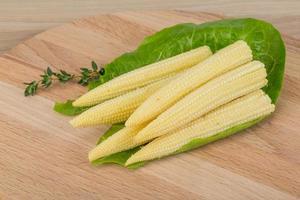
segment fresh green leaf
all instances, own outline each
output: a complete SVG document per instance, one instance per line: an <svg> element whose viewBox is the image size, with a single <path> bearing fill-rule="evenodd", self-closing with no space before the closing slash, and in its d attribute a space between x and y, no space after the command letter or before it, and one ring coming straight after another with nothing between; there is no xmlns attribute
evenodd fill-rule
<svg viewBox="0 0 300 200"><path fill-rule="evenodd" d="M53 74L53 72L50 67L47 67L46 73L48 76L52 76Z"/></svg>
<svg viewBox="0 0 300 200"><path fill-rule="evenodd" d="M89 82L88 83L88 90L91 90L95 88L103 83L105 83L101 81L101 79L97 80L93 80Z"/></svg>
<svg viewBox="0 0 300 200"><path fill-rule="evenodd" d="M61 102L63 103L56 102L53 109L57 112L64 115L70 116L74 116L79 114L83 112L89 108L90 107L74 107L72 104L73 100L68 100L65 102Z"/></svg>
<svg viewBox="0 0 300 200"><path fill-rule="evenodd" d="M57 77L60 82L64 83L72 79L73 79L74 75L70 74L63 70L60 70L60 73L56 73L55 76Z"/></svg>
<svg viewBox="0 0 300 200"><path fill-rule="evenodd" d="M25 88L24 95L27 96L36 94L37 89L38 87L38 83L35 81L33 81L29 83L23 83L28 86Z"/></svg>
<svg viewBox="0 0 300 200"><path fill-rule="evenodd" d="M107 130L98 140L96 144L98 145L99 144L105 140L112 135L120 130L125 127L125 125L120 123L121 124L115 124L110 127L111 128Z"/></svg>
<svg viewBox="0 0 300 200"><path fill-rule="evenodd" d="M98 67L96 63L94 62L96 61L92 61L91 63L93 71L97 71Z"/></svg>
<svg viewBox="0 0 300 200"><path fill-rule="evenodd" d="M52 84L52 80L51 75L46 74L49 72L45 72L45 74L40 76L42 77L42 81L41 79L41 85L46 88L47 88Z"/></svg>
<svg viewBox="0 0 300 200"><path fill-rule="evenodd" d="M112 164L110 163L117 164L123 166L125 166L126 161L128 160L130 156L139 150L140 150L141 147L135 147L135 148L124 151L117 153L101 158L98 159L94 161L92 161L92 164L97 165L95 166L102 164ZM131 167L132 169L136 168L136 165L132 165Z"/></svg>
<svg viewBox="0 0 300 200"><path fill-rule="evenodd" d="M85 86L88 84L89 80L89 78L87 77L82 77L78 82L80 85Z"/></svg>
<svg viewBox="0 0 300 200"><path fill-rule="evenodd" d="M98 80L89 83L89 89L92 89L122 74L141 67L164 59L207 44L214 52L238 40L245 40L251 48L253 52L254 59L259 60L265 64L267 71L268 85L263 89L270 97L273 103L276 103L281 89L284 71L285 57L285 47L279 32L270 24L261 20L246 18L248 19L229 19L206 23L198 25L189 23L187 24L179 24L162 30L146 38L135 51L123 54L107 65L105 69L106 73ZM195 139L178 150L175 154L193 149L203 145L220 139L228 136L252 126L263 119L260 118L237 126L207 138ZM114 163L119 162L111 156L107 161ZM145 163L137 163L134 168L138 167ZM128 155L127 153L124 160Z"/></svg>

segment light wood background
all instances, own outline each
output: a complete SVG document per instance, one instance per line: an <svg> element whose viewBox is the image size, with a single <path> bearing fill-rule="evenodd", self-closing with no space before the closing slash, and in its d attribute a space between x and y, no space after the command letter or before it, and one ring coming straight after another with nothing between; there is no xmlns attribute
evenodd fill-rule
<svg viewBox="0 0 300 200"><path fill-rule="evenodd" d="M94 59L99 63L106 63L123 52L132 50L144 37L166 26L181 22L191 22L200 23L206 21L220 19L221 16L214 14L166 11L150 11L146 12L122 12L106 15L99 15L85 20L81 20L50 30L20 44L0 57L0 195L0 199L38 199L206 199L278 199L287 200L300 198L300 143L299 139L300 99L300 69L300 40L284 31L284 38L287 48L287 61L284 87L275 113L270 119L246 132L190 152L152 163L139 170L131 171L115 166L92 167L87 161L87 153L94 145L96 140L107 127L84 129L73 129L68 123L69 118L57 114L52 111L53 101L73 98L85 91L82 87L72 84L61 86L57 85L47 91L43 91L31 98L23 98L23 82L38 78L43 69L48 65L74 72ZM298 31L293 25L288 25L287 31L294 30L292 34ZM278 17L278 26L291 21L281 23ZM43 15L39 17L42 22Z"/></svg>
<svg viewBox="0 0 300 200"><path fill-rule="evenodd" d="M250 16L265 19L273 23L283 32L287 33L292 37L300 38L300 0L253 0L249 1L239 0L0 0L0 53L6 51L25 39L30 37L39 32L66 22L69 22L77 18L103 13L109 13L117 11L124 11L133 10L137 11L144 10L159 10L172 9L211 12L221 14L228 16L242 17Z"/></svg>

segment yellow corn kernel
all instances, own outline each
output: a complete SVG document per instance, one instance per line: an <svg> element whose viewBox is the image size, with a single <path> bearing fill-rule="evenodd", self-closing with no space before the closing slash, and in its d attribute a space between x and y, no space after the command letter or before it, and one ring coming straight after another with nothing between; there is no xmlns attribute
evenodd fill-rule
<svg viewBox="0 0 300 200"><path fill-rule="evenodd" d="M136 127L134 128L125 127L114 134L102 142L98 145L92 150L89 153L88 157L90 161L93 161L99 158L123 151L129 149L133 148L142 144L134 142L133 138L141 128Z"/></svg>
<svg viewBox="0 0 300 200"><path fill-rule="evenodd" d="M160 89L148 98L129 118L126 122L126 126L132 127L152 120L170 107L184 96L203 84L212 79L228 71L248 62L252 60L252 53L250 48L245 41L238 41L220 50L202 62L193 67L189 69L179 77L173 80L165 86Z"/></svg>
<svg viewBox="0 0 300 200"><path fill-rule="evenodd" d="M211 49L207 46L203 46L175 56L140 68L124 74L119 76L108 82L103 84L83 95L73 102L73 106L89 106L97 104L103 101L117 96L133 89L144 86L155 81L163 78L168 76L169 74L176 73L182 70L189 68L205 59L212 54Z"/></svg>
<svg viewBox="0 0 300 200"><path fill-rule="evenodd" d="M267 75L264 64L258 61L252 61L252 62L245 64L218 77L209 81L199 88L193 91L160 115L146 126L143 130L139 132L135 138L136 142L141 142L144 140L148 140L176 130L176 129L186 127L191 122L212 110L237 98L251 92L261 88L266 85L267 81L266 77Z"/></svg>
<svg viewBox="0 0 300 200"><path fill-rule="evenodd" d="M70 124L74 127L84 127L102 124L113 124L123 122L127 120L128 118L140 104L146 100L150 95L156 91L161 87L169 82L174 77L170 77L153 83L146 86L142 88L139 88L125 94L104 102L93 107L82 113L70 121Z"/></svg>
<svg viewBox="0 0 300 200"><path fill-rule="evenodd" d="M130 157L126 162L126 166L142 161L150 160L169 155L180 149L180 148L194 139L199 138L206 138L233 127L269 114L273 112L275 108L269 97L260 90L249 94L220 107L204 116L192 123L192 125L179 131L162 136L152 141Z"/></svg>

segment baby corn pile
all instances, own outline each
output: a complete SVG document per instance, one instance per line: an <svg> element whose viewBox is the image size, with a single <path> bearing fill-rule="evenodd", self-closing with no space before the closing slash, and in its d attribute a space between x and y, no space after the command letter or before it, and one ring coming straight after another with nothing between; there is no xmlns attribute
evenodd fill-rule
<svg viewBox="0 0 300 200"><path fill-rule="evenodd" d="M206 46L200 47L153 64L148 65L115 78L107 83L101 85L85 94L73 102L73 106L94 106L73 119L69 122L75 127L85 127L103 124L111 124L125 122L125 127L106 139L90 151L88 158L92 161L142 145L144 146L129 158L125 165L129 166L136 163L155 159L174 154L180 151L182 147L197 139L205 139L225 132L230 129L243 124L266 116L272 113L275 108L269 97L262 89L267 83L267 74L264 64L253 59L252 51L246 42L240 40L212 54L210 48Z"/></svg>

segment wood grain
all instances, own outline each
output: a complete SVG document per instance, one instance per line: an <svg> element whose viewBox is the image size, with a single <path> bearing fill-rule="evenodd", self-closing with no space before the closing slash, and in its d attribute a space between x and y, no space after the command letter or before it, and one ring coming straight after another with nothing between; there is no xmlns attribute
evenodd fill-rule
<svg viewBox="0 0 300 200"><path fill-rule="evenodd" d="M123 11L160 10L170 9L208 12L221 14L233 17L254 17L263 19L271 22L282 32L299 39L300 37L300 12L300 0L253 0L249 1L237 0L185 0L181 1L177 0L121 0L86 0L82 1L66 0L28 0L24 1L20 0L0 0L0 53L5 52L20 42L33 36L34 35L52 27L71 21L75 19L93 15Z"/></svg>
<svg viewBox="0 0 300 200"><path fill-rule="evenodd" d="M299 139L300 99L300 71L299 67L300 53L300 41L286 35L284 37L287 49L287 60L284 87L275 113L271 118L241 134L214 143L190 152L151 163L143 168L135 171L109 165L97 168L90 165L87 160L87 152L93 147L95 142L107 127L103 126L89 129L73 129L68 123L69 118L58 115L52 111L53 101L74 98L84 92L85 89L75 84L56 86L47 91L42 91L36 96L27 98L23 97L23 87L22 83L38 77L49 64L57 69L62 68L72 72L77 72L81 66L89 65L91 59L103 64L107 63L117 56L127 51L133 50L144 37L167 26L182 22L192 22L199 23L223 18L214 14L177 11L149 11L147 12L122 12L113 14L101 15L79 20L44 32L18 45L0 58L0 135L0 195L4 199L195 199L296 199L300 197L300 143Z"/></svg>

